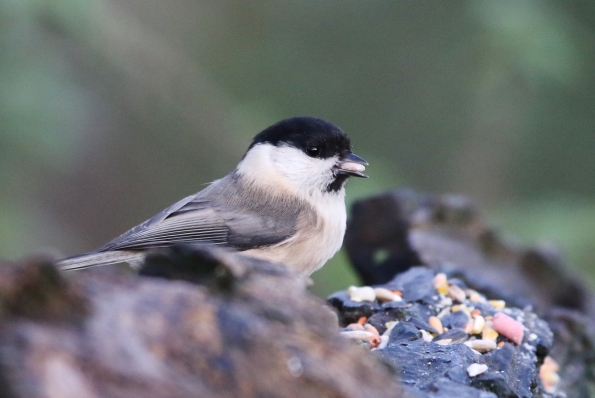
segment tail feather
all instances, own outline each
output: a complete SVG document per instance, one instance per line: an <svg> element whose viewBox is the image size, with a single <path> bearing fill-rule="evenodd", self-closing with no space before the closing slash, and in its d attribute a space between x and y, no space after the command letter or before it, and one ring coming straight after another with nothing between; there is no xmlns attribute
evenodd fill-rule
<svg viewBox="0 0 595 398"><path fill-rule="evenodd" d="M122 263L128 263L133 267L138 267L144 257L144 253L137 251L108 251L104 252L96 252L83 254L70 257L59 260L57 264L59 268L63 271L83 269L98 266L108 265Z"/></svg>

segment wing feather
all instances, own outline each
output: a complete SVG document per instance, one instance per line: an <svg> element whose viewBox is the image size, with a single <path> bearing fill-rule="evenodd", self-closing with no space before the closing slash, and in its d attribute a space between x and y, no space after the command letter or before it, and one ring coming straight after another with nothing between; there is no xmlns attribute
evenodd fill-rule
<svg viewBox="0 0 595 398"><path fill-rule="evenodd" d="M208 243L232 247L239 250L245 250L277 244L291 238L296 232L299 204L282 200L273 200L262 192L242 184L233 173L223 179L215 182L200 192L180 201L98 249L98 251L125 250L141 250L150 248L170 246L175 243Z"/></svg>

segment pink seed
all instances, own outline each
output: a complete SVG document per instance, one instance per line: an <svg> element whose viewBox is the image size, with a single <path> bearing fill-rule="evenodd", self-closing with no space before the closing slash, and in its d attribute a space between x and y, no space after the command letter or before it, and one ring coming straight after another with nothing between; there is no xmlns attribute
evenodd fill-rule
<svg viewBox="0 0 595 398"><path fill-rule="evenodd" d="M519 322L507 315L502 312L499 312L494 315L492 328L499 333L504 336L508 338L516 344L518 345L522 342L524 333L523 329L523 325Z"/></svg>

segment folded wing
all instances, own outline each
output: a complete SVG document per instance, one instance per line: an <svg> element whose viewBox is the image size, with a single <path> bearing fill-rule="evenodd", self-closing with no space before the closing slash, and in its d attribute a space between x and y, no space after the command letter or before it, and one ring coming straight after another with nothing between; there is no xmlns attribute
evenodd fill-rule
<svg viewBox="0 0 595 398"><path fill-rule="evenodd" d="M290 201L272 198L251 187L244 186L231 174L223 179L215 182L204 190L180 201L98 249L97 251L130 250L139 250L169 246L175 243L207 243L231 247L238 250L245 250L279 244L295 235L299 211L304 207Z"/></svg>

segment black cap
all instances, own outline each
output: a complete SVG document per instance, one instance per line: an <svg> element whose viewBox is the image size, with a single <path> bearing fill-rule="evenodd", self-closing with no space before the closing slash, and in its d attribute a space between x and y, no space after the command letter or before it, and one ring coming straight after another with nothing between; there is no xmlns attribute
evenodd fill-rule
<svg viewBox="0 0 595 398"><path fill-rule="evenodd" d="M258 144L267 143L277 146L291 146L300 149L309 156L320 158L329 158L337 155L344 156L351 152L350 140L340 128L325 120L313 117L295 117L283 120L267 128L254 137L253 141L249 149Z"/></svg>

